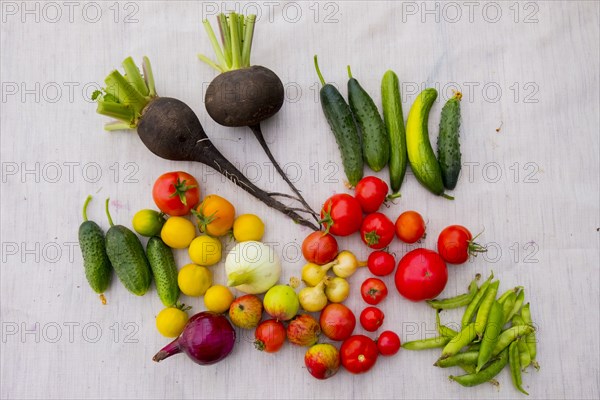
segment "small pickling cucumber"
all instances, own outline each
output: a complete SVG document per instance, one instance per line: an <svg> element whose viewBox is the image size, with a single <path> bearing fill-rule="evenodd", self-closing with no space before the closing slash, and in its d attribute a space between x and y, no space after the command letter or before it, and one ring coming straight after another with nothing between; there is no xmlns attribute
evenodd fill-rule
<svg viewBox="0 0 600 400"><path fill-rule="evenodd" d="M390 144L385 125L374 102L367 92L362 87L356 79L352 77L350 66L347 67L349 76L348 85L348 98L350 107L362 134L363 157L367 165L375 172L379 171L387 165L390 155Z"/></svg>
<svg viewBox="0 0 600 400"><path fill-rule="evenodd" d="M459 92L456 92L453 97L448 100L442 109L438 139L437 143L438 153L438 160L440 165L444 187L449 190L455 189L461 168L461 156L459 140L460 114L460 101L463 95Z"/></svg>
<svg viewBox="0 0 600 400"><path fill-rule="evenodd" d="M111 226L106 235L106 251L109 259L119 279L130 292L136 295L141 296L145 294L149 288L151 281L151 270L142 245L138 237L129 229L121 225L114 225L108 209L110 199L106 199L106 213Z"/></svg>
<svg viewBox="0 0 600 400"><path fill-rule="evenodd" d="M159 297L165 306L169 307L175 305L180 295L178 283L178 272L172 250L163 242L161 238L154 236L149 239L146 248L146 255L150 265L152 272Z"/></svg>
<svg viewBox="0 0 600 400"><path fill-rule="evenodd" d="M363 178L363 158L358 129L350 108L337 88L330 84L326 84L321 73L318 64L317 57L315 54L314 59L315 68L319 78L323 86L320 91L320 99L322 108L329 125L334 135L341 154L342 162L349 185L353 187Z"/></svg>
<svg viewBox="0 0 600 400"><path fill-rule="evenodd" d="M420 93L415 100L410 110L407 121L406 131L407 149L409 162L412 170L415 176L420 183L433 193L449 199L454 199L444 193L444 187L442 179L440 166L435 156L429 139L428 124L429 112L437 96L437 91L433 88L427 88Z"/></svg>
<svg viewBox="0 0 600 400"><path fill-rule="evenodd" d="M381 88L383 112L384 121L389 139L390 145L389 173L390 175L390 187L394 193L398 192L402 184L405 175L408 159L405 128L399 85L399 81L397 76L393 71L389 70L384 74L381 84Z"/></svg>
<svg viewBox="0 0 600 400"><path fill-rule="evenodd" d="M83 216L84 222L80 225L78 234L79 242L83 257L85 274L90 287L97 293L98 293L103 304L107 304L103 293L108 287L111 281L113 269L106 252L104 233L97 223L88 220L87 215L87 207L92 198L91 194L86 200L83 207Z"/></svg>

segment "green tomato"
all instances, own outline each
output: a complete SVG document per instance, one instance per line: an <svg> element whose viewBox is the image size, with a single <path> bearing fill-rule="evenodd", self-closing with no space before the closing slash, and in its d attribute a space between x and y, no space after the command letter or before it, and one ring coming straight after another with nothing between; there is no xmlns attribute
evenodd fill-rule
<svg viewBox="0 0 600 400"><path fill-rule="evenodd" d="M165 222L164 214L150 209L146 209L138 211L134 216L132 223L134 230L139 234L143 236L150 237L159 235L163 226Z"/></svg>

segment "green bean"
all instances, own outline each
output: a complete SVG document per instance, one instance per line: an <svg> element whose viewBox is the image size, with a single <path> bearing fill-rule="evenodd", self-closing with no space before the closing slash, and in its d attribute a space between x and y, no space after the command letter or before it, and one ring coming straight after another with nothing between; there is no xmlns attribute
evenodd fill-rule
<svg viewBox="0 0 600 400"><path fill-rule="evenodd" d="M497 359L491 362L488 366L477 373L458 376L449 376L450 379L455 381L463 386L469 387L479 385L490 380L499 374L508 362L508 351L504 350Z"/></svg>
<svg viewBox="0 0 600 400"><path fill-rule="evenodd" d="M518 293L519 290L523 288L524 287L518 286L508 290L504 293L498 298L498 302L501 304L503 304L507 297L512 293Z"/></svg>
<svg viewBox="0 0 600 400"><path fill-rule="evenodd" d="M458 366L463 369L468 374L475 374L475 365L467 364L462 364ZM496 379L490 379L488 382L492 385L496 387L499 387L500 384L499 383Z"/></svg>
<svg viewBox="0 0 600 400"><path fill-rule="evenodd" d="M423 350L427 349L440 348L445 346L451 339L446 337L440 337L437 337L426 339L406 342L402 344L402 348L409 350Z"/></svg>
<svg viewBox="0 0 600 400"><path fill-rule="evenodd" d="M514 386L521 392L526 395L529 395L522 387L521 364L520 366L519 350L518 347L517 342L512 342L509 347L509 363L512 381Z"/></svg>
<svg viewBox="0 0 600 400"><path fill-rule="evenodd" d="M495 281L489 285L488 289L482 301L476 316L475 328L477 336L481 338L486 328L487 321L490 313L491 308L495 301L499 285L499 281Z"/></svg>
<svg viewBox="0 0 600 400"><path fill-rule="evenodd" d="M517 297L517 293L513 292L511 294L507 296L503 303L501 303L503 307L504 323L508 322L508 318L507 318L511 312L514 306Z"/></svg>
<svg viewBox="0 0 600 400"><path fill-rule="evenodd" d="M432 308L437 309L452 309L462 307L468 305L472 301L474 297L477 293L478 289L477 283L481 276L480 274L477 274L470 284L468 290L470 292L449 298L443 299L437 300L439 299L428 300L427 302Z"/></svg>
<svg viewBox="0 0 600 400"><path fill-rule="evenodd" d="M446 326L441 324L440 319L439 312L440 311L436 312L436 328L439 334L444 337L451 338L455 337L458 333L458 332Z"/></svg>
<svg viewBox="0 0 600 400"><path fill-rule="evenodd" d="M454 366L465 365L476 365L479 353L475 351L467 351L469 352L464 352L456 354L447 358L437 360L434 366L445 368Z"/></svg>
<svg viewBox="0 0 600 400"><path fill-rule="evenodd" d="M521 368L524 371L531 363L531 358L527 344L525 341L525 338L520 338L522 339L517 340L517 344L519 352L519 357Z"/></svg>
<svg viewBox="0 0 600 400"><path fill-rule="evenodd" d="M531 359L531 363L535 368L539 370L539 365L536 360L537 352L537 342L535 330L524 339L527 345ZM530 304L528 303L522 307L521 314L525 323L529 325L534 326L531 318L530 309Z"/></svg>
<svg viewBox="0 0 600 400"><path fill-rule="evenodd" d="M521 290L518 294L515 302L512 309L509 314L506 318L507 321L511 319L512 317L513 316L519 312L523 304L525 295L524 290Z"/></svg>
<svg viewBox="0 0 600 400"><path fill-rule="evenodd" d="M502 307L497 301L494 301L487 321L487 325L485 329L485 333L482 340L478 358L476 372L479 372L488 362L492 357L492 353L499 339L502 329L504 319Z"/></svg>
<svg viewBox="0 0 600 400"><path fill-rule="evenodd" d="M456 354L464 347L468 345L475 339L476 335L475 328L475 324L471 323L466 327L459 332L456 336L449 341L442 351L440 359L446 358Z"/></svg>
<svg viewBox="0 0 600 400"><path fill-rule="evenodd" d="M482 301L487 290L493 277L493 271L490 276L482 285L479 289L477 293L467 307L464 314L462 318L461 324L463 328L467 326L471 321L473 317L477 311L481 302Z"/></svg>
<svg viewBox="0 0 600 400"><path fill-rule="evenodd" d="M501 333L495 346L492 352L492 356L495 356L499 354L513 342L518 339L522 337L526 336L534 332L534 328L529 325L520 325L516 326L512 326Z"/></svg>

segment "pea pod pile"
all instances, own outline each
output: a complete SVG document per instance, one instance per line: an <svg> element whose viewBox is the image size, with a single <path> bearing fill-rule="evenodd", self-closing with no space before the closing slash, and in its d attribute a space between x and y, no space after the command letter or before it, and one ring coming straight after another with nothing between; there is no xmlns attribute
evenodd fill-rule
<svg viewBox="0 0 600 400"><path fill-rule="evenodd" d="M494 280L493 274L478 288L479 275L470 283L468 292L451 298L427 301L429 305L436 310L436 326L439 336L431 338L403 343L402 347L409 350L421 350L435 348L442 348L441 355L434 365L442 368L461 367L467 373L460 375L449 375L450 379L464 386L474 386L488 382L498 385L494 378L508 365L515 388L524 394L529 395L522 387L522 374L530 365L539 370L537 360L536 334L531 317L529 303L524 305L525 293L523 287L516 287L508 290L498 297L499 280ZM440 323L439 313L443 310L456 308L465 306L460 333Z"/></svg>

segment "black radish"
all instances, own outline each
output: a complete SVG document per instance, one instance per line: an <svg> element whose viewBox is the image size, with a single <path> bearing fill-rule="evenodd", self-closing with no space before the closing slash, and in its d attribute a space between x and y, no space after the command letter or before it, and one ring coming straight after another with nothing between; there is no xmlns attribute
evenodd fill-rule
<svg viewBox="0 0 600 400"><path fill-rule="evenodd" d="M129 57L123 61L125 76L115 69L105 80L106 86L102 91L96 91L92 96L98 103L97 113L118 119L105 125L105 130L136 129L140 138L149 150L161 158L178 161L198 161L213 168L243 189L271 207L285 214L299 224L318 231L318 225L300 216L296 211L307 212L302 208L292 208L276 200L276 196L296 198L286 194L274 192L266 192L256 186L219 152L207 136L199 120L191 108L181 101L173 98L157 96L154 83L154 78L148 58L144 56L143 65L143 77L132 59Z"/></svg>
<svg viewBox="0 0 600 400"><path fill-rule="evenodd" d="M203 55L198 55L201 60L221 73L209 84L205 96L205 106L208 113L215 122L228 127L237 127L248 126L252 131L277 171L296 195L303 208L318 221L318 215L309 205L298 190L289 179L269 149L261 129L260 123L277 113L284 103L284 87L279 77L271 70L262 66L250 66L250 56L256 15L245 16L236 13L220 14L217 18L222 44L219 44L210 23L206 20L203 22L217 59L216 63Z"/></svg>

